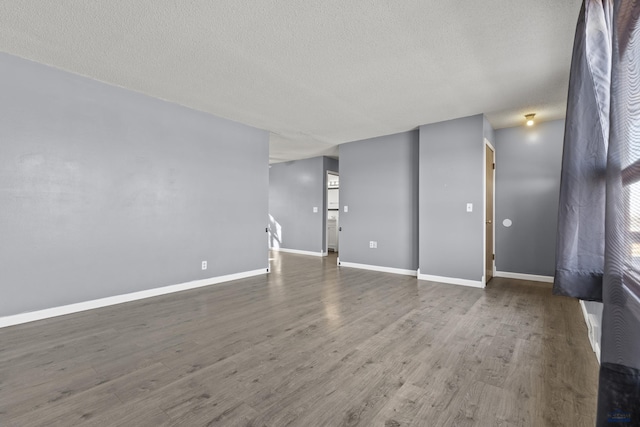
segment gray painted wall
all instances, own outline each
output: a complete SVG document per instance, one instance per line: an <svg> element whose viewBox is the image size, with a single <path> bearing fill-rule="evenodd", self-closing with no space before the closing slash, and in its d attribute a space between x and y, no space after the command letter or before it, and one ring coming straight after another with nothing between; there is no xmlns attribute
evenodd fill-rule
<svg viewBox="0 0 640 427"><path fill-rule="evenodd" d="M314 158L280 163L271 165L269 172L269 190L270 246L315 252L321 252L325 250L326 190L325 157ZM313 207L317 207L319 212L313 213Z"/></svg>
<svg viewBox="0 0 640 427"><path fill-rule="evenodd" d="M419 232L420 273L445 277L478 281L482 279L484 269L483 264L483 204L484 120L483 114L427 125L420 127L419 207L420 211ZM466 212L466 203L473 203L473 213Z"/></svg>
<svg viewBox="0 0 640 427"><path fill-rule="evenodd" d="M484 138L488 140L494 147L495 149L495 133L494 129L486 117L487 116L483 116L483 134Z"/></svg>
<svg viewBox="0 0 640 427"><path fill-rule="evenodd" d="M268 132L262 131L5 54L0 54L0 207L0 285L3 290L0 300L0 317L20 313L222 275L267 268L266 224L268 184ZM202 260L208 260L208 270L201 271Z"/></svg>
<svg viewBox="0 0 640 427"><path fill-rule="evenodd" d="M532 127L522 126L496 130L496 269L500 271L550 276L554 276L556 234L564 125L564 120L539 123ZM503 219L512 219L513 224L510 228L503 227Z"/></svg>
<svg viewBox="0 0 640 427"><path fill-rule="evenodd" d="M418 163L418 131L412 131L382 137L343 144L339 146L340 160L340 225L343 229L340 233L340 261L411 270L417 270L418 244L417 240L418 214L418 195L417 191ZM368 243L373 240L378 242L378 249L370 249ZM344 212L344 205L348 206L348 212Z"/></svg>

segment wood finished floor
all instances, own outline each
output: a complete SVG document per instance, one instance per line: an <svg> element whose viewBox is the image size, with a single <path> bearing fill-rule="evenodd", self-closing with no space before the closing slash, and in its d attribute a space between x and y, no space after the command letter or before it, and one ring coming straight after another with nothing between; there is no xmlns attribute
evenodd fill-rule
<svg viewBox="0 0 640 427"><path fill-rule="evenodd" d="M272 274L8 328L0 329L0 426L69 426L77 424L99 426L413 426L585 426L594 425L598 369L577 300L551 296L549 285L495 278L486 290L426 282L405 276L335 267L335 254L325 259L278 253L272 255Z"/></svg>

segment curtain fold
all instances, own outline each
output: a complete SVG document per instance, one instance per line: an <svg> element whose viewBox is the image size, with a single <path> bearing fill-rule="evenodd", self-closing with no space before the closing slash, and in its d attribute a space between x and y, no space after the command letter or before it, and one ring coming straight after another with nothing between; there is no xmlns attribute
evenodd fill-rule
<svg viewBox="0 0 640 427"><path fill-rule="evenodd" d="M640 427L640 1L584 0L577 27L572 61L564 147L554 293L589 300L603 300L603 314L599 384L597 426L623 425Z"/></svg>

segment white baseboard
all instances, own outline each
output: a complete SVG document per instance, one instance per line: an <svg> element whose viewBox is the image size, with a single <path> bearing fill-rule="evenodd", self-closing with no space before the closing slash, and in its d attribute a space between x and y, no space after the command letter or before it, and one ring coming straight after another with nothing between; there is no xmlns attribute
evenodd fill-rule
<svg viewBox="0 0 640 427"><path fill-rule="evenodd" d="M339 261L339 266L344 267L355 268L388 273L399 274L403 275L416 276L417 272L414 270L403 269L371 265L363 264L348 262Z"/></svg>
<svg viewBox="0 0 640 427"><path fill-rule="evenodd" d="M586 309L586 306L584 302L585 301L579 300L579 302L583 315L585 322L587 325L588 328L589 326L588 313Z"/></svg>
<svg viewBox="0 0 640 427"><path fill-rule="evenodd" d="M9 316L0 317L0 328L36 321L113 305L139 300L206 286L217 284L264 274L266 274L268 269L262 268L262 269L198 280L141 291L77 303Z"/></svg>
<svg viewBox="0 0 640 427"><path fill-rule="evenodd" d="M317 252L301 250L282 248L276 248L272 247L271 250L276 251L295 254L303 255L316 256L322 257L323 256L327 256L327 253L322 251Z"/></svg>
<svg viewBox="0 0 640 427"><path fill-rule="evenodd" d="M478 281L463 279L440 276L437 276L418 273L418 280L423 280L442 283L458 285L471 287L478 288L486 288L482 280Z"/></svg>
<svg viewBox="0 0 640 427"><path fill-rule="evenodd" d="M506 278L524 280L541 282L548 283L554 283L554 276L547 276L528 274L507 272L499 271L495 271L494 277Z"/></svg>
<svg viewBox="0 0 640 427"><path fill-rule="evenodd" d="M584 319L588 329L588 335L591 346L597 358L599 365L600 363L600 359L601 355L600 351L600 347L594 335L594 328L590 319L590 316L586 308L584 301L580 300L579 302L581 307Z"/></svg>

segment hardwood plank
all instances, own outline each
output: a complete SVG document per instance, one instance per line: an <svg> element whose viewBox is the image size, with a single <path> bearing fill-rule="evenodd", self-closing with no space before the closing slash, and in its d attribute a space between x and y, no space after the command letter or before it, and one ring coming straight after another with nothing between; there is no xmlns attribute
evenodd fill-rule
<svg viewBox="0 0 640 427"><path fill-rule="evenodd" d="M81 313L0 329L0 426L89 425L211 425L277 427L284 426L477 426L500 425L535 426L593 425L595 415L598 366L590 347L577 301L552 295L548 285L495 277L485 290L422 281L406 276L337 267L335 254L321 258L274 252L271 274Z"/></svg>

